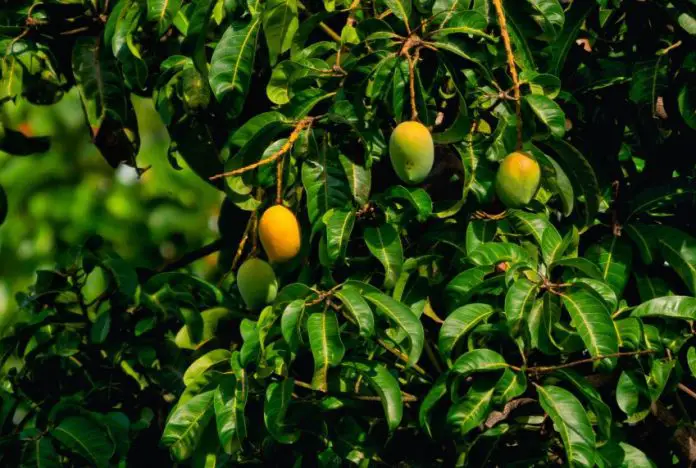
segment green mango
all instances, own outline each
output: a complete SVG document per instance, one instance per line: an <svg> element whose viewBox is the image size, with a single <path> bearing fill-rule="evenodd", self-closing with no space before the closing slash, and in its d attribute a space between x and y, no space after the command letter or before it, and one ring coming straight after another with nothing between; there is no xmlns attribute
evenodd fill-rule
<svg viewBox="0 0 696 468"><path fill-rule="evenodd" d="M277 295L278 285L276 276L270 264L263 260L256 258L250 258L241 265L237 273L236 279L238 288L243 299L246 305L249 310L255 310L259 309L273 301Z"/></svg>
<svg viewBox="0 0 696 468"><path fill-rule="evenodd" d="M389 145L390 160L397 175L402 181L408 184L417 184L425 180L432 168L434 159L434 146L432 137L428 129L421 123L414 121L407 121L400 124L395 128L390 138Z"/></svg>
<svg viewBox="0 0 696 468"><path fill-rule="evenodd" d="M530 156L522 152L513 152L504 158L499 167L496 175L495 186L498 197L504 205L510 208L521 208L528 204L535 196L540 184L541 173L539 164Z"/></svg>

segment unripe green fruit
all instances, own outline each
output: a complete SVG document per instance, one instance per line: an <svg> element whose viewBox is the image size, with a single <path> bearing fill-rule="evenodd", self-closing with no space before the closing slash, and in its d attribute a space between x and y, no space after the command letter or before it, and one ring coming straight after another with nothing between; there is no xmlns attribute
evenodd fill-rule
<svg viewBox="0 0 696 468"><path fill-rule="evenodd" d="M389 148L391 163L398 177L404 182L410 184L416 184L422 182L428 175L432 169L434 158L434 146L432 137L429 131L423 124L413 121L400 123L394 130L389 140Z"/></svg>
<svg viewBox="0 0 696 468"><path fill-rule="evenodd" d="M255 310L260 308L273 301L276 297L278 286L276 276L271 266L266 262L257 258L251 258L242 264L237 273L237 284L241 295L248 309Z"/></svg>
<svg viewBox="0 0 696 468"><path fill-rule="evenodd" d="M506 156L501 163L498 169L495 182L496 192L501 202L509 208L520 208L528 204L534 197L539 187L541 177L539 164L529 156L521 152L514 152Z"/></svg>

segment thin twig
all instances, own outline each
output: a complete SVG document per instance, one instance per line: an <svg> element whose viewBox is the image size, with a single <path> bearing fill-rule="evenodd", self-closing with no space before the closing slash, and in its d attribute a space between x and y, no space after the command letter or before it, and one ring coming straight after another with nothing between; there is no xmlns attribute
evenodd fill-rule
<svg viewBox="0 0 696 468"><path fill-rule="evenodd" d="M428 340L424 340L424 347L427 355L433 365L438 373L442 373L442 368L439 363L437 356L434 352Z"/></svg>
<svg viewBox="0 0 696 468"><path fill-rule="evenodd" d="M242 256L243 251L246 243L248 239L254 223L254 219L257 215L256 211L251 213L244 232L239 244L231 265L231 271L235 270Z"/></svg>
<svg viewBox="0 0 696 468"><path fill-rule="evenodd" d="M677 385L679 389L691 397L691 398L696 399L696 393L685 385L681 383L677 383L679 384Z"/></svg>
<svg viewBox="0 0 696 468"><path fill-rule="evenodd" d="M513 88L515 104L517 137L517 149L522 149L522 116L521 109L520 86L510 39L506 23L505 15L502 3L502 0L492 0L496 11L499 25L507 56L508 64L514 87Z"/></svg>
<svg viewBox="0 0 696 468"><path fill-rule="evenodd" d="M529 367L525 369L515 366L510 366L510 368L516 371L524 370L528 373L536 374L541 373L549 373L561 369L573 367L609 358L635 356L655 353L657 351L651 350L642 350L638 351L613 353L584 359L560 365L552 366L545 366Z"/></svg>
<svg viewBox="0 0 696 468"><path fill-rule="evenodd" d="M313 300L306 302L305 306L309 307L320 303L332 296L343 284L343 283L337 285L326 291L319 293L317 298Z"/></svg>
<svg viewBox="0 0 696 468"><path fill-rule="evenodd" d="M283 189L283 174L284 158L279 158L277 164L277 170L276 193L276 204L281 204L283 199L282 195Z"/></svg>
<svg viewBox="0 0 696 468"><path fill-rule="evenodd" d="M244 167L236 169L232 171L222 173L209 177L209 180L214 180L227 177L236 176L255 169L259 167L273 162L287 153L293 146L295 142L299 137L300 133L314 121L315 117L306 117L298 122L285 144L277 151L267 158L266 158Z"/></svg>
<svg viewBox="0 0 696 468"><path fill-rule="evenodd" d="M338 394L342 397L347 397L353 399L367 401L381 401L381 397L377 396L364 395L360 395L347 393L348 394ZM309 390L316 391L323 393L328 393L326 390L315 388L310 384L296 379L294 379L294 384L298 386ZM405 402L414 402L418 401L417 397L413 395L403 391L401 391L402 400Z"/></svg>

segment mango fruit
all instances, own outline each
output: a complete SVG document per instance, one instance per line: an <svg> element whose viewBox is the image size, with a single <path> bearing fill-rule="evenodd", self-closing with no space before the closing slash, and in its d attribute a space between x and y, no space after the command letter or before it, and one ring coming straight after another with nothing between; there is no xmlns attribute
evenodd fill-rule
<svg viewBox="0 0 696 468"><path fill-rule="evenodd" d="M432 168L434 160L434 146L432 137L428 129L421 123L414 121L407 121L399 124L394 130L390 138L389 147L390 159L395 172L402 181L408 184L416 184L422 182L428 175Z"/></svg>
<svg viewBox="0 0 696 468"><path fill-rule="evenodd" d="M261 243L269 259L273 263L282 263L290 260L296 256L299 252L301 244L301 237L299 224L294 214L287 208L282 205L278 204L267 209L263 214L259 222L258 230Z"/></svg>
<svg viewBox="0 0 696 468"><path fill-rule="evenodd" d="M503 204L509 208L520 208L528 204L534 197L539 187L541 176L540 166L534 159L525 153L515 151L504 158L499 167L496 176L495 183L496 193Z"/></svg>
<svg viewBox="0 0 696 468"><path fill-rule="evenodd" d="M271 266L263 260L256 258L250 258L243 263L238 270L236 278L238 288L244 302L249 310L254 310L259 309L271 302L275 299L277 293L278 287L276 276Z"/></svg>

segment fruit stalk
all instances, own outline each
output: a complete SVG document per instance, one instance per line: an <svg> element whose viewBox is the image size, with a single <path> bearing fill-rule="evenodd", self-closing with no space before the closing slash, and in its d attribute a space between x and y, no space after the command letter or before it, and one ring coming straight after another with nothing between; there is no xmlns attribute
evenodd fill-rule
<svg viewBox="0 0 696 468"><path fill-rule="evenodd" d="M496 11L499 25L507 56L508 64L513 82L513 93L515 104L516 119L517 139L517 148L519 151L522 147L522 123L521 108L520 85L513 54L505 17L502 0L492 0Z"/></svg>

